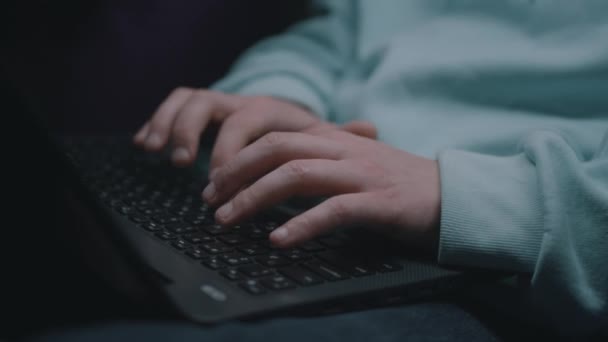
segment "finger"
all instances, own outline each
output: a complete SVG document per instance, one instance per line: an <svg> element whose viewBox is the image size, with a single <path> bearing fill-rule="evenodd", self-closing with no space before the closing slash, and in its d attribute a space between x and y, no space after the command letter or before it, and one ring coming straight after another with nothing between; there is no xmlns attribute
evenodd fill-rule
<svg viewBox="0 0 608 342"><path fill-rule="evenodd" d="M379 217L383 212L383 208L375 197L373 193L352 193L332 197L327 200L290 220L270 234L270 240L275 245L283 248L290 247L305 242L318 236L327 233L336 228L344 226L366 224L386 221Z"/></svg>
<svg viewBox="0 0 608 342"><path fill-rule="evenodd" d="M232 197L238 189L248 183L252 183L259 178L289 161L299 159L322 159L339 160L344 153L344 148L340 144L324 138L296 132L272 132L259 139L252 144L246 147L224 166L217 169L209 184L203 193L203 197L212 205L217 205Z"/></svg>
<svg viewBox="0 0 608 342"><path fill-rule="evenodd" d="M185 166L191 163L195 159L198 149L201 135L207 127L210 121L217 117L225 117L237 104L236 97L232 97L219 93L214 93L203 90L199 90L189 98L178 113L174 121L171 136L173 146L172 161L178 166Z"/></svg>
<svg viewBox="0 0 608 342"><path fill-rule="evenodd" d="M178 112L193 93L193 89L181 87L174 90L160 106L152 117L149 122L149 131L145 139L144 146L145 149L151 151L158 151L167 143L174 119Z"/></svg>
<svg viewBox="0 0 608 342"><path fill-rule="evenodd" d="M230 116L222 125L218 134L210 161L211 171L223 165L234 156L242 149L250 143L263 135L272 131L298 131L312 124L319 119L303 112L299 115L289 115L283 111L292 111L297 110L290 107L278 106L270 100L261 99L247 106Z"/></svg>
<svg viewBox="0 0 608 342"><path fill-rule="evenodd" d="M329 127L326 125L321 126L316 126L305 130L302 132L318 137L333 141L342 145L343 146L348 146L348 150L352 156L355 154L360 154L360 152L368 148L371 141L370 138L352 133L338 126Z"/></svg>
<svg viewBox="0 0 608 342"><path fill-rule="evenodd" d="M342 131L343 130L359 136L371 139L377 139L377 128L373 123L365 121L352 121L341 126Z"/></svg>
<svg viewBox="0 0 608 342"><path fill-rule="evenodd" d="M349 122L340 126L332 123L324 122L320 122L307 128L302 131L310 134L322 136L331 136L337 133L351 133L365 138L376 139L377 135L377 130L374 124L367 121L358 120Z"/></svg>
<svg viewBox="0 0 608 342"><path fill-rule="evenodd" d="M351 167L342 162L322 159L314 159L310 160L296 160L287 163L266 175L239 193L217 210L215 219L222 224L230 225L249 217L262 210L284 201L295 196L330 196L352 192L358 192L365 179Z"/></svg>
<svg viewBox="0 0 608 342"><path fill-rule="evenodd" d="M150 127L149 122L146 122L134 136L133 139L134 144L138 146L143 146L143 144L149 132Z"/></svg>

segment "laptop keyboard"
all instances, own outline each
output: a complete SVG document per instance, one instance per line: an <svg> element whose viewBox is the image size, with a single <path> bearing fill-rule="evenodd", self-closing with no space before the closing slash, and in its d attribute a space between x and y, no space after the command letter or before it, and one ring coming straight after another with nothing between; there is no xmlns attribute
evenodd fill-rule
<svg viewBox="0 0 608 342"><path fill-rule="evenodd" d="M201 200L201 192L206 184L206 177L194 168L176 168L171 166L166 155L145 153L131 146L127 140L111 139L101 139L73 140L67 143L69 160L78 168L84 183L95 195L116 212L128 218L132 223L179 253L206 268L214 271L251 295L258 295L333 282L356 277L365 277L373 274L398 271L402 268L399 264L382 259L361 259L362 251L369 250L364 242L342 233L324 236L289 249L279 249L270 244L268 236L286 218L273 212L266 212L236 226L225 228L214 222L214 211Z"/></svg>

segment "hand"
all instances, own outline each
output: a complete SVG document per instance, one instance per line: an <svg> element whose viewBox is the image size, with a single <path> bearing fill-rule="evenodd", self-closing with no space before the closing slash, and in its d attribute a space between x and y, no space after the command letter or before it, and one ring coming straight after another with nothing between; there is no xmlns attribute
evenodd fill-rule
<svg viewBox="0 0 608 342"><path fill-rule="evenodd" d="M223 164L249 143L269 132L276 131L299 131L315 125L319 125L322 121L305 108L290 102L267 97L233 95L201 89L182 88L175 89L160 106L150 120L144 124L134 137L134 143L150 151L159 151L170 142L172 146L172 161L179 166L187 166L195 160L201 135L210 123L222 124L211 155L211 172ZM377 131L371 124L363 122L355 122L342 127L348 131L370 137L375 137Z"/></svg>
<svg viewBox="0 0 608 342"><path fill-rule="evenodd" d="M270 236L271 241L280 247L289 247L303 242L339 226L352 225L364 225L428 250L434 250L437 246L440 211L440 190L438 166L436 161L423 158L388 146L380 142L351 134L343 131L316 126L302 132L285 133L281 132L269 133L245 148L215 173L202 195L210 205L221 206L216 213L216 220L225 225L232 225L254 214L260 210L279 203L293 196L320 196L329 197L324 202L293 218L277 229Z"/></svg>

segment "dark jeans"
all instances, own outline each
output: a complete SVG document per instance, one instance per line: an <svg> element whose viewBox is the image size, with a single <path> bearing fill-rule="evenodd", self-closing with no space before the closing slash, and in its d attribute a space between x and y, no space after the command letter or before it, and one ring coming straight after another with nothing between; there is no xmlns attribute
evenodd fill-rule
<svg viewBox="0 0 608 342"><path fill-rule="evenodd" d="M440 303L422 303L397 307L311 318L279 318L257 322L231 323L214 327L204 327L183 323L132 322L98 325L75 329L67 332L57 332L34 339L36 341L155 341L288 341L292 342L305 341L387 341L495 341L503 339L463 307L452 303L438 302Z"/></svg>

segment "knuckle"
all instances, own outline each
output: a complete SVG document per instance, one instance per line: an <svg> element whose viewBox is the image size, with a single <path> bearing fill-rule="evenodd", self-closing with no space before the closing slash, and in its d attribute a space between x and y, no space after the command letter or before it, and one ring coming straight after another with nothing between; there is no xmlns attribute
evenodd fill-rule
<svg viewBox="0 0 608 342"><path fill-rule="evenodd" d="M259 197L255 190L250 188L247 188L239 193L233 200L233 204L236 209L243 210L250 208L251 204L258 203L258 199Z"/></svg>
<svg viewBox="0 0 608 342"><path fill-rule="evenodd" d="M311 239L315 236L313 231L314 227L314 224L308 215L300 215L295 217L289 225L289 229L293 232L299 236L297 237L303 241Z"/></svg>
<svg viewBox="0 0 608 342"><path fill-rule="evenodd" d="M234 162L232 161L228 161L224 162L224 158L222 154L218 154L214 156L218 164L219 168L215 177L214 181L218 188L222 188L230 184L225 184L224 179L232 179L236 174L238 170Z"/></svg>
<svg viewBox="0 0 608 342"><path fill-rule="evenodd" d="M234 132L242 131L244 126L248 125L248 120L247 116L240 112L236 112L231 115L227 116L224 120L222 124L223 129L227 131Z"/></svg>
<svg viewBox="0 0 608 342"><path fill-rule="evenodd" d="M183 86L179 86L172 91L171 95L186 94L192 93L194 90L194 89L189 87Z"/></svg>
<svg viewBox="0 0 608 342"><path fill-rule="evenodd" d="M237 170L237 169L234 162L232 161L225 162L221 169L220 173L217 174L222 176L222 178L226 177L230 177L230 176L235 174ZM218 157L221 159L221 158L219 155Z"/></svg>
<svg viewBox="0 0 608 342"><path fill-rule="evenodd" d="M297 180L302 180L308 177L310 171L309 168L304 161L300 160L295 160L287 163L282 167L282 171L290 178L294 178Z"/></svg>
<svg viewBox="0 0 608 342"><path fill-rule="evenodd" d="M368 200L378 204L378 207L382 209L375 212L374 220L381 224L389 226L402 221L403 212L407 210L408 204L404 202L399 190L395 189L388 189L378 192L370 193L368 199ZM395 203L399 203L399 205L395 205Z"/></svg>
<svg viewBox="0 0 608 342"><path fill-rule="evenodd" d="M262 110L266 109L271 106L274 101L272 98L264 96L256 96L248 101L248 105L247 106L252 108L253 109L258 109Z"/></svg>
<svg viewBox="0 0 608 342"><path fill-rule="evenodd" d="M214 167L218 167L218 180L225 172L225 168L227 163L226 158L224 153L219 150L216 145L211 154L210 161L212 166Z"/></svg>
<svg viewBox="0 0 608 342"><path fill-rule="evenodd" d="M265 134L260 140L260 141L265 147L270 148L275 148L275 149L283 145L287 142L287 138L285 133L281 132L272 132Z"/></svg>
<svg viewBox="0 0 608 342"><path fill-rule="evenodd" d="M384 171L383 167L374 161L365 158L357 161L357 167L362 170L364 174L374 177L377 179L383 178L384 175Z"/></svg>
<svg viewBox="0 0 608 342"><path fill-rule="evenodd" d="M327 204L330 210L332 215L337 221L341 222L345 222L350 220L351 215L351 211L347 204L343 201L339 199L334 198L330 198Z"/></svg>
<svg viewBox="0 0 608 342"><path fill-rule="evenodd" d="M164 135L170 128L168 123L167 123L163 120L162 119L157 117L153 117L150 121L150 132L155 132L155 133Z"/></svg>
<svg viewBox="0 0 608 342"><path fill-rule="evenodd" d="M210 95L210 93L209 91L205 89L199 89L201 88L194 90L194 95L198 97L206 97Z"/></svg>
<svg viewBox="0 0 608 342"><path fill-rule="evenodd" d="M197 89L193 95L193 101L190 101L192 105L197 107L202 110L209 107L216 107L217 103L217 99L215 95L207 90L203 89Z"/></svg>
<svg viewBox="0 0 608 342"><path fill-rule="evenodd" d="M330 123L322 122L315 122L309 126L305 131L310 134L319 135L326 135L330 132L336 129L335 125Z"/></svg>
<svg viewBox="0 0 608 342"><path fill-rule="evenodd" d="M173 128L172 133L173 138L176 143L186 143L190 141L196 135L192 132L192 128L188 126L184 125L180 125L176 124Z"/></svg>

